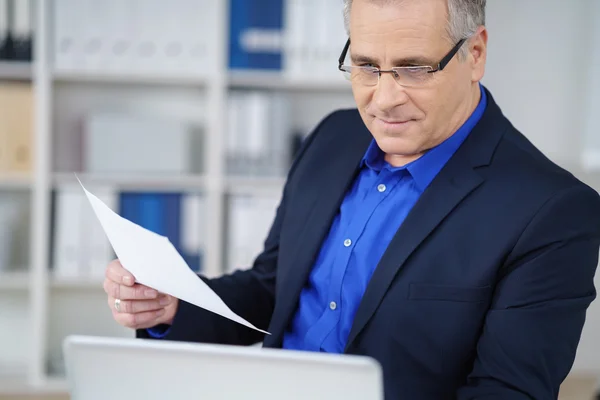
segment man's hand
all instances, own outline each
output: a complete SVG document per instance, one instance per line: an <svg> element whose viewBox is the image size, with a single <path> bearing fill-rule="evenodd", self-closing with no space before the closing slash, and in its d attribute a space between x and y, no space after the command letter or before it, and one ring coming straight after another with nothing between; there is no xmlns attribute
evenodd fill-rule
<svg viewBox="0 0 600 400"><path fill-rule="evenodd" d="M107 266L105 279L103 287L108 296L108 304L114 318L119 324L132 329L145 329L161 324L171 324L177 310L178 299L165 294L159 293L155 290L143 285L135 283L134 276L122 266L119 260L114 260Z"/></svg>

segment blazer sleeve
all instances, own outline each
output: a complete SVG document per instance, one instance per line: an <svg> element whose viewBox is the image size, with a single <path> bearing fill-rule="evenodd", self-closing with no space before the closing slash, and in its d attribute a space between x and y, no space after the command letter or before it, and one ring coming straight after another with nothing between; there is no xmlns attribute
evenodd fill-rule
<svg viewBox="0 0 600 400"><path fill-rule="evenodd" d="M523 232L501 270L493 299L478 344L473 368L464 387L459 390L457 398L461 400L474 399L556 399L561 385L572 367L586 316L586 310L596 295L593 278L597 267L600 242L600 202L597 193L585 185L579 184L561 191L550 198L539 210Z"/></svg>
<svg viewBox="0 0 600 400"><path fill-rule="evenodd" d="M285 213L290 184L296 171L303 160L306 153L328 117L324 119L304 141L289 171L281 200L276 212L275 217L264 244L263 250L255 259L251 269L236 272L213 279L199 275L198 279L202 279L228 306L231 310L257 327L265 330L269 325L274 308L276 279L279 245L279 238ZM212 343L235 345L249 345L263 341L264 334L188 303L180 300L172 326L159 326L151 328L154 334L150 334L145 328L136 331L136 338L163 340Z"/></svg>

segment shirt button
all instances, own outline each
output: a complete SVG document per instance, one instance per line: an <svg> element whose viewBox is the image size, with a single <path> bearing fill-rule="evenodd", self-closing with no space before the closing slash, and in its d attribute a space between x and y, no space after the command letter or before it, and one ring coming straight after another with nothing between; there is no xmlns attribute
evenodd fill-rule
<svg viewBox="0 0 600 400"><path fill-rule="evenodd" d="M329 306L331 310L335 310L337 307L337 306L336 302L332 301L331 301L329 305Z"/></svg>
<svg viewBox="0 0 600 400"><path fill-rule="evenodd" d="M349 247L352 243L352 242L350 239L346 239L344 242L344 246L347 247Z"/></svg>
<svg viewBox="0 0 600 400"><path fill-rule="evenodd" d="M386 185L382 184L379 184L377 188L379 192L384 192L386 189Z"/></svg>

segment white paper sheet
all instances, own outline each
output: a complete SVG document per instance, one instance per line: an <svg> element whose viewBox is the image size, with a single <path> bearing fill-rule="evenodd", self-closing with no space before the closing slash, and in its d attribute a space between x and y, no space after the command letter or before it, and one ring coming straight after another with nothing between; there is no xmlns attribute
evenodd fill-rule
<svg viewBox="0 0 600 400"><path fill-rule="evenodd" d="M263 333L271 334L254 326L233 312L229 308L215 292L193 272L172 244L167 237L157 234L122 217L113 211L94 195L87 190L79 181L115 252L123 267L133 274L137 282L217 314Z"/></svg>

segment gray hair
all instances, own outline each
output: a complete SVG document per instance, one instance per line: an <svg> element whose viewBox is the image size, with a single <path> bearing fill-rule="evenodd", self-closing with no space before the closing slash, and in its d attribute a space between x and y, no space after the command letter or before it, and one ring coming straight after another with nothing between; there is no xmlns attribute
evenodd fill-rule
<svg viewBox="0 0 600 400"><path fill-rule="evenodd" d="M448 21L446 30L448 37L452 44L456 44L460 40L464 38L468 38L475 33L480 26L485 24L485 16L486 0L448 0ZM349 36L350 30L349 25L351 8L353 0L343 0L344 8L344 23L346 30ZM466 46L462 46L457 56L463 60L466 56L468 51ZM389 3L395 0L370 0L370 1L382 3Z"/></svg>

